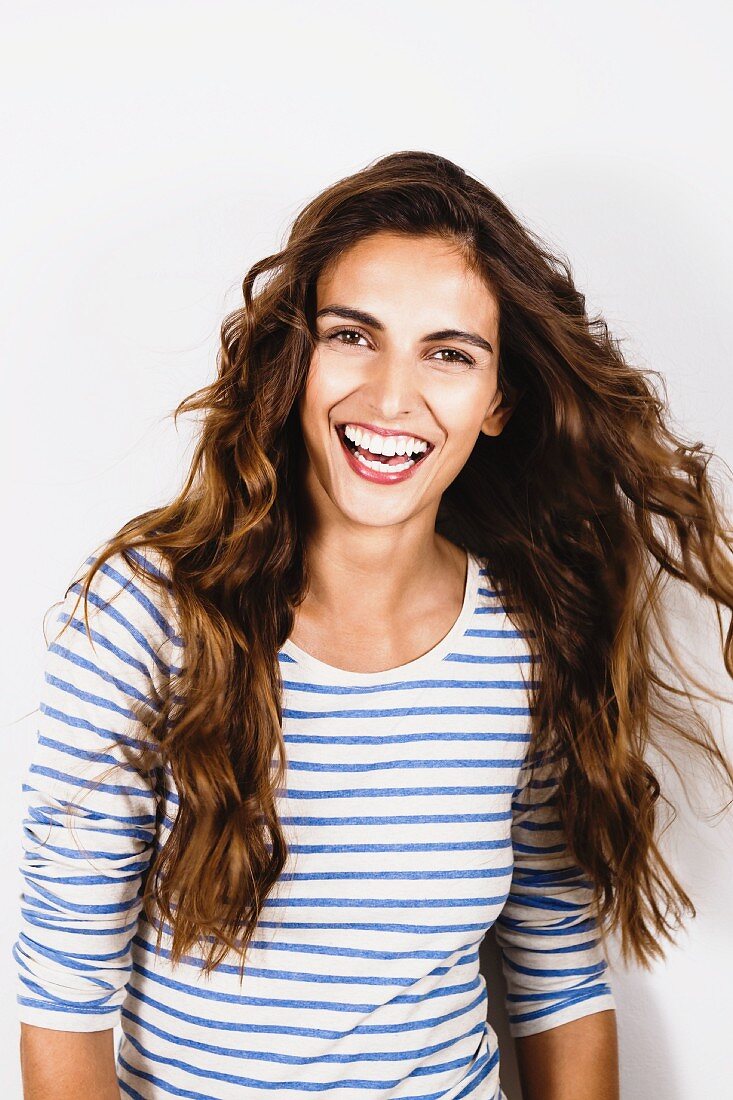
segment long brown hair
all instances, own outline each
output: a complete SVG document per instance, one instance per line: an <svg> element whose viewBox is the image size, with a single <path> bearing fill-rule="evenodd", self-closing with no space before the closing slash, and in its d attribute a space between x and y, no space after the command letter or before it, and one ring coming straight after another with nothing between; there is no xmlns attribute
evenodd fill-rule
<svg viewBox="0 0 733 1100"><path fill-rule="evenodd" d="M500 302L501 392L521 395L515 412L499 436L479 435L470 457L440 502L435 528L454 543L483 557L516 625L533 638L530 763L551 752L562 762L556 802L572 854L595 885L595 909L603 930L620 929L623 954L648 967L685 914L696 910L659 850L659 798L672 808L647 757L652 745L668 758L674 736L697 749L731 789L733 772L688 689L680 690L664 678L658 642L670 636L661 606L662 580L676 577L715 602L726 670L733 677L732 626L724 637L719 608L733 608L732 542L707 468L711 453L673 434L651 371L629 364L601 316L589 317L567 260L552 253L491 190L448 160L426 152L400 152L384 157L319 193L296 217L284 249L253 264L243 280L243 305L223 320L216 380L184 399L174 413L202 412L201 430L185 483L173 501L133 518L102 548L83 580L84 600L95 572L118 551L137 573L133 548L155 553L166 565L161 577L145 576L173 593L186 660L165 706L147 718L152 743L135 760L147 772L166 764L175 780L179 806L170 834L150 865L143 894L146 912L155 905L173 928L173 962L199 943L209 973L231 948L244 958L263 903L284 868L288 850L275 805L285 768L278 655L309 585L298 475L303 453L297 406L315 346L315 285L320 272L353 244L378 230L435 236L455 244Z"/></svg>

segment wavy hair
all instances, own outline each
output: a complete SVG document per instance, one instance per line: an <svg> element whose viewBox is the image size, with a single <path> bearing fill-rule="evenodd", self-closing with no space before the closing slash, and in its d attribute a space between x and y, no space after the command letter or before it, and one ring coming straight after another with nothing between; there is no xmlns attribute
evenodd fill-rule
<svg viewBox="0 0 733 1100"><path fill-rule="evenodd" d="M381 230L438 237L454 245L498 299L500 315L499 387L509 396L521 394L517 408L499 436L479 434L469 459L441 498L435 528L457 545L482 557L515 625L532 638L530 763L552 751L562 763L555 797L571 851L594 885L594 908L602 931L619 930L623 955L647 967L694 905L660 852L659 798L673 810L648 757L652 746L668 759L675 740L697 750L731 790L733 772L687 686L680 690L663 675L680 664L659 646L672 637L662 606L663 582L675 577L714 602L727 675L733 677L733 626L723 635L721 608L733 609L732 539L708 469L711 452L672 433L663 381L656 372L629 364L601 316L589 317L567 260L551 252L492 191L445 157L410 150L384 156L317 195L295 218L284 249L254 263L243 280L243 305L223 319L215 380L184 399L173 414L203 413L190 469L175 500L130 519L104 546L85 576L80 597L86 600L93 574L116 552L137 572L134 548L157 553L167 568L145 580L172 590L186 659L163 708L144 712L152 740L135 757L136 766L150 773L166 765L175 782L180 805L169 835L147 869L142 905L148 914L156 907L173 928L171 957L174 962L199 943L209 973L230 949L244 957L263 904L284 868L288 852L275 801L285 773L279 653L309 584L298 472L305 457L297 407L316 344L315 287L320 273L356 242Z"/></svg>

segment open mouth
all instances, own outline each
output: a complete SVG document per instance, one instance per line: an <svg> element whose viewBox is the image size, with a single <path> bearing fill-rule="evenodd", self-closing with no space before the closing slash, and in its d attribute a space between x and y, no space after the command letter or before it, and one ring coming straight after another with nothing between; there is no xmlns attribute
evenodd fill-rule
<svg viewBox="0 0 733 1100"><path fill-rule="evenodd" d="M364 450L353 441L347 437L344 430L345 425L337 425L336 430L343 446L355 456L368 464L374 464L373 468L381 468L388 472L394 468L400 469L413 468L421 462L435 449L433 444L427 443L426 450L409 455L405 455L384 456Z"/></svg>

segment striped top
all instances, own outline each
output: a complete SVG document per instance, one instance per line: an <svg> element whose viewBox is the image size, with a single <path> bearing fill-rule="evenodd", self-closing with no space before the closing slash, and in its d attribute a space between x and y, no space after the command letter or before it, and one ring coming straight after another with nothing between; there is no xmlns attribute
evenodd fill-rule
<svg viewBox="0 0 733 1100"><path fill-rule="evenodd" d="M506 1005L511 1035L529 1035L616 1005L591 908L591 885L569 858L553 807L551 766L546 760L532 787L526 784L529 719L526 674L531 652L489 583L483 561L469 554L464 603L453 628L433 649L407 664L382 672L350 672L322 663L288 640L280 652L287 773L278 808L289 845L289 862L264 906L248 954L243 985L231 953L205 978L197 953L171 966L167 925L160 954L155 954L155 931L139 908L141 877L176 816L177 798L169 770L160 768L155 790L124 759L119 746L143 736L130 705L158 692L181 667L184 650L170 588L161 592L116 554L93 579L89 608L92 647L85 633L82 604L71 614L80 583L69 588L56 619L70 626L48 646L36 744L23 787L25 806L19 934L14 947L19 1020L55 1030L92 1031L121 1025L116 1067L122 1097L301 1100L306 1093L351 1100L385 1098L506 1100L500 1084L498 1039L487 1021L487 988L479 967L479 947L493 925L506 981ZM163 568L161 559L134 553L148 573Z"/></svg>

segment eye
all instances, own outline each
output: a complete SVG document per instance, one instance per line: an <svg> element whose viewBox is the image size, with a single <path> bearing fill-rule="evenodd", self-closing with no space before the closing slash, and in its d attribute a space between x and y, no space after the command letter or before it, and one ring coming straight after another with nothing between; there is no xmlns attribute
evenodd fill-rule
<svg viewBox="0 0 733 1100"><path fill-rule="evenodd" d="M448 352L458 356L458 360L443 360L449 362L462 362L469 366L474 366L474 360L465 354L453 348L444 348L435 353L440 354L444 352Z"/></svg>
<svg viewBox="0 0 733 1100"><path fill-rule="evenodd" d="M343 335L351 335L368 339L365 335L358 330L354 329L342 329L329 334L324 338L328 341L334 341L343 343L347 346L357 346L353 341L343 341L336 339Z"/></svg>

